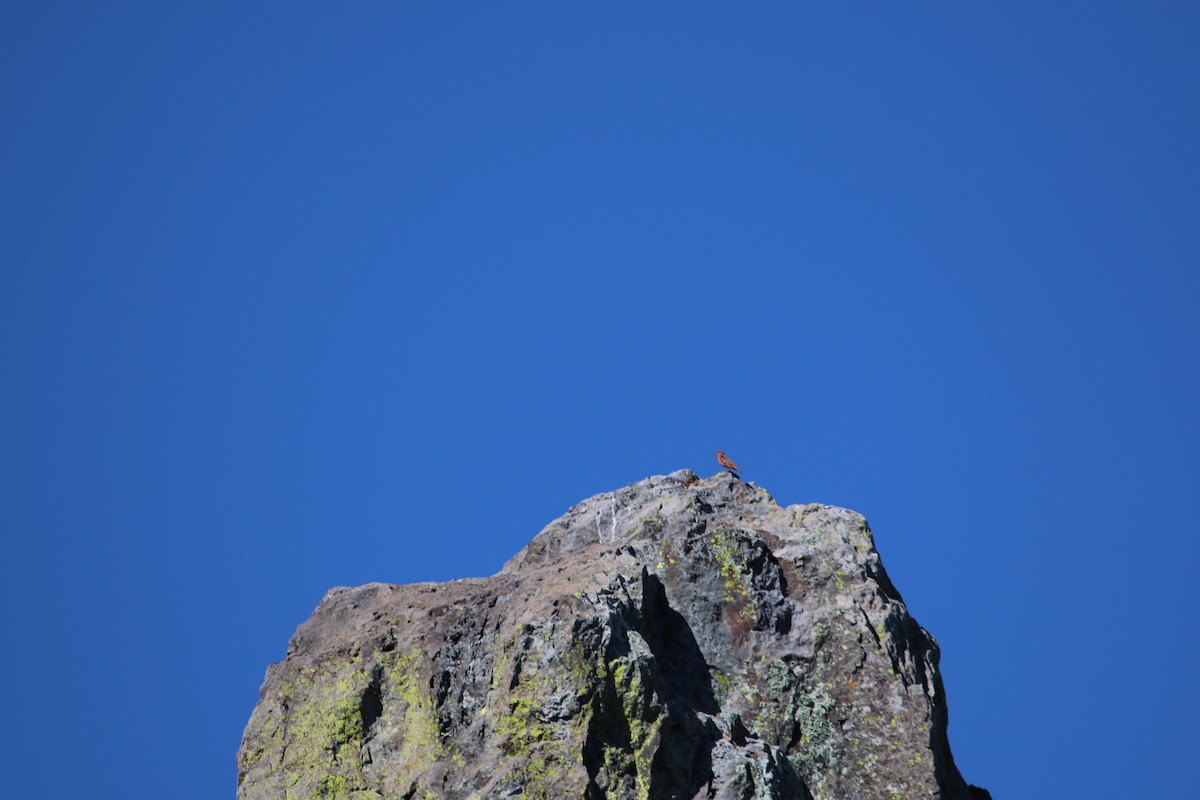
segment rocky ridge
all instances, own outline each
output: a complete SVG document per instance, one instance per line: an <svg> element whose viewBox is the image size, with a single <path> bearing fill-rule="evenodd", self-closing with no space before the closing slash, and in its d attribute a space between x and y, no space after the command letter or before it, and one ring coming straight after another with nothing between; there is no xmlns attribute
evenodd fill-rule
<svg viewBox="0 0 1200 800"><path fill-rule="evenodd" d="M816 504L780 507L766 491L724 472L703 480L683 469L584 500L549 525L493 577L399 586L382 584L332 589L291 639L284 662L270 666L238 755L238 800L379 800L608 799L985 800L990 794L966 783L953 762L946 733L947 714L935 640L913 620L884 570L865 519L852 511Z"/></svg>

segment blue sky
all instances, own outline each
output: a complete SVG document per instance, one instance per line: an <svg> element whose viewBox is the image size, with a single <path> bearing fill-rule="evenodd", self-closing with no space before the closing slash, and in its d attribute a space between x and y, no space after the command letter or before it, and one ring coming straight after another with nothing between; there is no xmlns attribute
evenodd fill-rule
<svg viewBox="0 0 1200 800"><path fill-rule="evenodd" d="M1194 790L1197 630L1189 615L1198 551L1200 320L1200 12L1193 3L323 4L4 3L0 11L0 368L3 678L8 696L0 747L8 797L232 798L235 752L265 669L330 586L488 575L577 499L685 466L710 475L720 447L781 501L841 504L868 515L886 565L914 614L941 642L954 752L964 775L999 798L1183 797Z"/></svg>

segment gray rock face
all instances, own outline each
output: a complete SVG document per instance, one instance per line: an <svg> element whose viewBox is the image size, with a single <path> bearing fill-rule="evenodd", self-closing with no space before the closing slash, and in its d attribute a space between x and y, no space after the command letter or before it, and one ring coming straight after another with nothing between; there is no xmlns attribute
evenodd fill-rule
<svg viewBox="0 0 1200 800"><path fill-rule="evenodd" d="M286 660L270 667L238 754L240 800L443 798L610 799L983 800L989 793L966 784L953 763L946 734L946 708L935 640L912 619L883 568L865 520L855 512L819 505L781 507L763 490L724 473L703 480L684 469L585 500L543 530L494 577L441 583L332 589L289 643Z"/></svg>

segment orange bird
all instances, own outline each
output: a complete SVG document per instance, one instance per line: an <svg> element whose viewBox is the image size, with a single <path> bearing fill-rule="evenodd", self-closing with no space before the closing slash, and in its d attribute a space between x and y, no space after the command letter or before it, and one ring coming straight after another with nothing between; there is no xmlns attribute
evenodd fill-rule
<svg viewBox="0 0 1200 800"><path fill-rule="evenodd" d="M740 469L721 449L714 452L720 464L727 469L736 473Z"/></svg>

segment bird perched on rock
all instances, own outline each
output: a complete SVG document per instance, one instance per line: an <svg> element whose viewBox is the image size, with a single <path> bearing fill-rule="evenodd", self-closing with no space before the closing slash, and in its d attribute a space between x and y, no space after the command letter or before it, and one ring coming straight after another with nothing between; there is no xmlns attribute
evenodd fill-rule
<svg viewBox="0 0 1200 800"><path fill-rule="evenodd" d="M717 450L715 453L719 462L722 466L736 474L740 468L721 450Z"/></svg>

